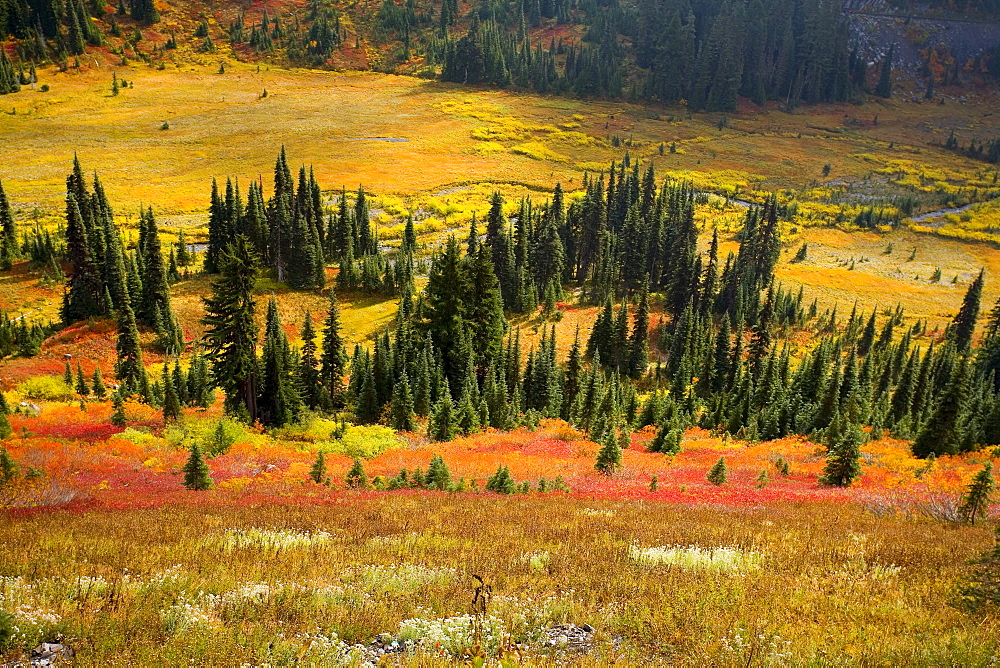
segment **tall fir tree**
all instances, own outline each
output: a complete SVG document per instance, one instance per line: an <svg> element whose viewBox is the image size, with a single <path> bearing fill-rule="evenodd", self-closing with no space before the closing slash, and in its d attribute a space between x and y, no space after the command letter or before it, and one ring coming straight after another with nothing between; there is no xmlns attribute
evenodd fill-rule
<svg viewBox="0 0 1000 668"><path fill-rule="evenodd" d="M246 236L241 233L221 255L219 268L221 276L212 285L212 296L203 299L205 315L202 321L205 326L206 357L211 361L214 381L225 393L225 408L228 413L238 415L251 423L258 419L257 399L259 370L256 354L257 329L253 293L256 280L256 257Z"/></svg>

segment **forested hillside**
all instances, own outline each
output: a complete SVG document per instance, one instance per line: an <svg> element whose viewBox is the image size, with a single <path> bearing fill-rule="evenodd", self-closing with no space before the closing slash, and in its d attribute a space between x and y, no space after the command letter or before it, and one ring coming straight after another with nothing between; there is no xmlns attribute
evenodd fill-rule
<svg viewBox="0 0 1000 668"><path fill-rule="evenodd" d="M36 82L35 65L52 61L67 69L89 51L115 63L137 58L158 65L181 62L192 55L283 62L299 66L397 71L468 84L483 84L586 97L621 97L670 103L685 101L692 110L732 111L741 96L759 105L776 100L789 109L804 104L854 100L864 93L891 94L892 51L887 45L852 42L844 12L837 2L793 2L789 0L704 1L484 0L472 3L385 0L378 8L312 0L305 9L286 4L258 10L165 3L162 14L151 0L121 0L116 7L78 0L0 1L0 31L12 38L10 53L0 64L0 94ZM961 77L934 74L952 84L996 70L991 58L977 56ZM931 72L930 48L924 56Z"/></svg>

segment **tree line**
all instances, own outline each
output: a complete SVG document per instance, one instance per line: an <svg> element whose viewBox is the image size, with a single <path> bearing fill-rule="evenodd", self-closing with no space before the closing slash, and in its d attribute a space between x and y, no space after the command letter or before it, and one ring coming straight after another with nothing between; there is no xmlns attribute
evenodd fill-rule
<svg viewBox="0 0 1000 668"><path fill-rule="evenodd" d="M152 211L141 212L137 248L127 251L98 178L88 183L77 160L67 182L64 257L68 276L62 314L66 324L93 316L117 319L116 402L131 393L164 408L165 417L176 418L182 405L207 405L213 387L223 390L227 413L271 427L298 420L308 411L349 413L360 423L384 423L409 432L424 423L429 436L440 441L484 428L509 429L548 417L565 419L601 444L600 468L613 472L631 432L651 425L657 433L649 448L666 454L681 449L684 430L692 425L757 441L803 434L828 446L830 484L847 485L858 475L859 449L865 440L887 434L912 441L913 454L926 458L1000 445L1000 303L993 309L978 346L975 335L985 275L980 271L946 331L928 333L925 321L905 326L903 309L844 314L804 302L802 290L788 292L773 276L780 249L781 208L773 196L748 209L737 237L738 249L721 259L718 233L701 249L693 212L698 196L687 184L658 178L626 156L605 173L586 177L583 196L568 206L558 183L545 203L522 200L511 214L499 193L492 196L482 232L475 217L463 239L453 234L431 258L424 288L417 291L413 274L419 245L410 220L396 254L380 251L363 187L350 199L342 189L334 206L325 206L321 189L304 166L294 187L283 150L276 160L273 196L264 202L263 183L252 182L245 206L236 183L212 188L205 270L217 276L204 304L206 335L193 343L189 372L176 359L187 347L170 305L168 266ZM353 249L385 269L378 289L400 300L395 322L374 337L372 347L345 345L335 291L318 332L307 312L297 347L289 344L276 300L270 299L260 330L255 285L263 271L302 289L326 290L325 263L338 259L337 284L349 291L362 290ZM577 334L565 359L559 359L554 318L567 291L602 308L588 337ZM146 377L138 327L149 328L173 361L158 380ZM536 313L542 337L527 352L506 318L517 313ZM801 352L792 342L803 329L811 333L811 346Z"/></svg>

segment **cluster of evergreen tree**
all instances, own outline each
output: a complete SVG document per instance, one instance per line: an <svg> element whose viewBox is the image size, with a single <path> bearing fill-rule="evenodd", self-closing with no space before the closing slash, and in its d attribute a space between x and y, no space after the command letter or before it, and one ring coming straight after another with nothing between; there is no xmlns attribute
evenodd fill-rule
<svg viewBox="0 0 1000 668"><path fill-rule="evenodd" d="M961 147L953 129L945 143L945 147L955 151L963 153L971 158L984 161L993 164L1000 163L1000 138L994 138L993 140L981 141L975 138L971 139L966 147Z"/></svg>
<svg viewBox="0 0 1000 668"><path fill-rule="evenodd" d="M284 49L287 56L293 63L314 67L324 66L342 42L344 33L339 12L335 8L325 7L317 0L311 0L308 12L302 17L297 12L283 21L279 13L271 17L265 8L258 23L252 23L248 28L242 10L229 26L228 35L231 45L247 44L260 54L271 54L277 49Z"/></svg>
<svg viewBox="0 0 1000 668"><path fill-rule="evenodd" d="M325 284L324 242L326 230L319 187L311 171L307 174L304 167L300 169L297 188L293 180L282 148L275 165L274 194L265 205L262 183L251 182L247 195L247 204L243 205L239 184L227 179L225 194L220 194L217 182L213 181L208 230L209 236L205 259L205 271L219 274L222 254L237 233L246 234L256 256L261 262L275 270L277 279L297 288L322 288Z"/></svg>
<svg viewBox="0 0 1000 668"><path fill-rule="evenodd" d="M15 93L19 91L22 83L21 78L6 53L6 50L0 50L0 95L11 93Z"/></svg>
<svg viewBox="0 0 1000 668"><path fill-rule="evenodd" d="M343 402L343 379L346 361L335 295L331 294L330 310L324 324L322 353L319 357L311 315L307 313L302 333L303 345L301 351L291 347L282 329L275 299L269 302L264 330L262 355L256 354L259 331L255 320L256 310L253 294L258 264L250 239L239 233L218 258L220 278L213 284L212 296L204 299L206 332L204 342L211 365L214 385L224 389L226 411L248 422L258 421L268 426L282 425L297 419L304 408L329 410Z"/></svg>
<svg viewBox="0 0 1000 668"><path fill-rule="evenodd" d="M141 212L136 253L126 253L98 178L89 191L77 161L69 179L65 233L70 274L63 307L65 322L114 313L118 321L117 397L136 393L176 418L182 405L207 405L213 386L225 391L227 412L271 427L295 421L306 411L350 410L361 424L381 422L411 432L425 418L429 437L443 441L487 427L502 429L535 424L543 417L565 419L602 445L597 467L610 474L619 466L629 432L654 426L653 452L675 453L681 448L684 429L693 424L755 440L803 434L827 445L829 454L822 481L847 486L859 475L859 453L865 439L887 433L913 441L913 454L926 458L1000 445L1000 302L992 312L980 346L973 346L985 275L979 273L940 343L919 344L927 325L903 326L903 310L838 317L837 308L823 312L775 282L782 212L774 196L747 209L735 251L720 261L718 234L700 251L693 210L697 196L688 185L668 180L659 185L651 166L644 171L627 156L604 175L585 178L584 195L567 208L559 184L546 203L523 201L509 218L501 195L493 194L482 235L475 217L463 243L454 236L432 257L425 287L418 293L413 282L417 241L410 218L393 262L382 256L370 223L366 193L359 190L352 207L343 191L337 208L325 217L316 181L303 169L294 188L283 152L277 162L275 194L265 206L259 184L252 184L248 206L243 207L236 185L213 197L208 266L219 274L205 305L205 357L196 354L186 375L176 360L158 381L150 381L143 366L137 324L156 329L169 353L179 354L182 344L171 309L164 256L152 211ZM303 323L301 349L289 345L274 298L268 305L261 341L253 290L263 264L293 280L305 246L341 259L340 281L357 281L400 296L394 326L376 336L372 350L357 345L348 365L334 293L319 335L308 312ZM575 285L589 302L604 305L586 342L577 335L565 360L558 360L555 329L544 325L539 343L524 356L518 332L509 333L505 314L532 311ZM0 326L0 345L9 351L25 349L42 335L22 322ZM803 328L812 331L816 345L795 358L789 341ZM655 302L667 315L654 327L649 321Z"/></svg>
<svg viewBox="0 0 1000 668"><path fill-rule="evenodd" d="M804 103L843 101L867 86L868 66L864 56L849 48L849 30L838 3L797 3L790 0L766 0L688 3L675 0L645 0L634 4L610 3L531 3L520 1L483 2L472 13L469 32L454 42L445 29L443 39L432 44L432 58L443 65L441 79L472 84L484 83L590 96L618 96L622 94L673 103L686 99L693 109L715 111L735 110L738 95L750 98L757 104L776 99L791 107ZM582 45L551 42L547 50L530 42L528 25L539 26L543 17L582 24L588 28ZM882 69L888 74L891 66L888 62Z"/></svg>
<svg viewBox="0 0 1000 668"><path fill-rule="evenodd" d="M139 238L135 253L129 252L113 221L113 213L98 177L94 176L93 193L89 190L78 160L74 159L73 172L67 177L66 222L66 258L71 267L61 309L62 321L67 324L94 317L107 317L117 314L119 325L142 324L157 332L159 345L166 353L177 354L183 347L182 332L171 307L167 270L160 243L158 227L151 208L140 213Z"/></svg>
<svg viewBox="0 0 1000 668"><path fill-rule="evenodd" d="M46 324L35 321L30 321L22 315L11 319L8 314L0 309L0 358L11 356L30 357L37 355L45 338L58 331L59 325L50 322Z"/></svg>

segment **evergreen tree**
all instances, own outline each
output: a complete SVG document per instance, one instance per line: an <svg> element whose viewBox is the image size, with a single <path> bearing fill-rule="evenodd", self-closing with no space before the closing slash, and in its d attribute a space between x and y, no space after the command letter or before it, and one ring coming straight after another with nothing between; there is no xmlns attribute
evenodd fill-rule
<svg viewBox="0 0 1000 668"><path fill-rule="evenodd" d="M113 426L124 427L128 421L124 409L124 404L120 390L112 394L112 413L110 417L110 421Z"/></svg>
<svg viewBox="0 0 1000 668"><path fill-rule="evenodd" d="M303 342L298 370L298 383L303 402L311 409L315 409L323 405L323 389L320 384L319 365L316 355L317 351L311 313L308 309L305 314L301 335Z"/></svg>
<svg viewBox="0 0 1000 668"><path fill-rule="evenodd" d="M6 400L2 392L0 392L0 440L10 439L12 436L12 431L8 416L10 411Z"/></svg>
<svg viewBox="0 0 1000 668"><path fill-rule="evenodd" d="M196 442L191 448L189 457L182 470L185 475L183 483L186 489L196 491L202 491L210 489L214 486L209 469L199 446Z"/></svg>
<svg viewBox="0 0 1000 668"><path fill-rule="evenodd" d="M995 481L992 472L992 463L988 461L976 475L968 487L959 508L959 513L964 521L974 524L976 519L985 519L989 505L992 501L991 496L996 487Z"/></svg>
<svg viewBox="0 0 1000 668"><path fill-rule="evenodd" d="M451 476L447 466L440 455L434 455L431 460L424 478L426 487L433 490L448 491L451 485Z"/></svg>
<svg viewBox="0 0 1000 668"><path fill-rule="evenodd" d="M82 365L78 361L77 365L76 382L75 387L76 393L82 397L88 396L90 393L90 389L87 384L86 378L82 370Z"/></svg>
<svg viewBox="0 0 1000 668"><path fill-rule="evenodd" d="M66 224L67 255L71 263L71 270L61 310L61 316L64 324L68 325L79 320L107 313L109 306L104 300L105 288L102 274L94 260L91 250L88 226L72 188L66 198Z"/></svg>
<svg viewBox="0 0 1000 668"><path fill-rule="evenodd" d="M981 298L984 281L984 270L981 269L977 277L970 286L964 297L963 302L948 331L951 339L960 353L967 351L972 347L974 330L979 316Z"/></svg>
<svg viewBox="0 0 1000 668"><path fill-rule="evenodd" d="M404 373L394 384L391 408L391 427L398 431L415 431L414 410L413 399L407 375Z"/></svg>
<svg viewBox="0 0 1000 668"><path fill-rule="evenodd" d="M713 466L706 477L707 481L715 485L720 486L726 482L728 478L728 469L724 457L721 457Z"/></svg>
<svg viewBox="0 0 1000 668"><path fill-rule="evenodd" d="M362 463L359 458L354 458L352 466L349 470L345 478L345 482L348 487L354 489L364 489L368 488L368 478L364 471Z"/></svg>
<svg viewBox="0 0 1000 668"><path fill-rule="evenodd" d="M617 434L615 428L610 428L605 431L602 441L602 445L598 453L595 464L595 468L602 474L610 476L621 466L622 458L622 451L619 445Z"/></svg>
<svg viewBox="0 0 1000 668"><path fill-rule="evenodd" d="M181 414L181 407L179 398L174 383L168 372L168 366L165 362L164 366L162 382L164 389L164 397L162 411L164 421L174 421L180 418Z"/></svg>
<svg viewBox="0 0 1000 668"><path fill-rule="evenodd" d="M117 330L115 376L125 394L131 394L139 391L145 380L145 370L143 366L140 341L134 315L130 306L126 303L117 312Z"/></svg>
<svg viewBox="0 0 1000 668"><path fill-rule="evenodd" d="M13 262L19 255L18 243L15 224L10 209L9 203L3 187L2 181L0 181L0 270L10 270Z"/></svg>
<svg viewBox="0 0 1000 668"><path fill-rule="evenodd" d="M891 43L887 56L883 59L880 78L876 91L876 95L883 98L890 98L892 90L892 82L891 73L894 54L894 49L895 45Z"/></svg>
<svg viewBox="0 0 1000 668"><path fill-rule="evenodd" d="M321 367L320 378L335 407L343 405L343 379L348 361L344 341L340 332L340 318L336 295L332 289L329 296L329 310L323 326L323 348L320 360Z"/></svg>
<svg viewBox="0 0 1000 668"><path fill-rule="evenodd" d="M260 363L260 382L257 403L258 416L263 424L269 426L281 426L298 419L301 400L295 382L295 370L289 363L289 344L281 326L276 300L273 296L269 301L266 319L264 341Z"/></svg>
<svg viewBox="0 0 1000 668"><path fill-rule="evenodd" d="M204 337L215 382L226 393L225 408L231 414L241 414L250 422L257 420L258 368L256 353L257 327L254 319L255 309L253 294L256 277L256 259L246 236L240 234L222 254L220 260L220 278L212 284L212 296L204 299L205 315L202 321L207 328Z"/></svg>
<svg viewBox="0 0 1000 668"><path fill-rule="evenodd" d="M863 439L863 435L858 427L851 425L846 430L829 450L825 466L819 481L823 485L843 487L849 487L860 474L861 470L860 459L860 446Z"/></svg>
<svg viewBox="0 0 1000 668"><path fill-rule="evenodd" d="M493 475L486 481L485 489L496 493L507 494L513 494L516 490L516 484L510 473L509 468L502 464Z"/></svg>
<svg viewBox="0 0 1000 668"><path fill-rule="evenodd" d="M628 375L634 379L640 379L645 373L648 366L648 343L647 345L649 322L648 286L648 279L643 286L639 304L635 317L633 329L629 343L629 352Z"/></svg>
<svg viewBox="0 0 1000 668"><path fill-rule="evenodd" d="M432 411L428 427L428 436L434 441L448 441L454 438L458 428L453 401L446 379L440 392L440 396Z"/></svg>
<svg viewBox="0 0 1000 668"><path fill-rule="evenodd" d="M324 452L321 450L317 452L317 456L310 470L310 477L314 483L320 484L324 482L327 476L326 469L325 456Z"/></svg>
<svg viewBox="0 0 1000 668"><path fill-rule="evenodd" d="M917 457L925 458L932 454L956 454L961 440L961 418L968 390L968 376L964 363L956 372L948 388L946 388L931 417L926 423L911 446L912 453Z"/></svg>

